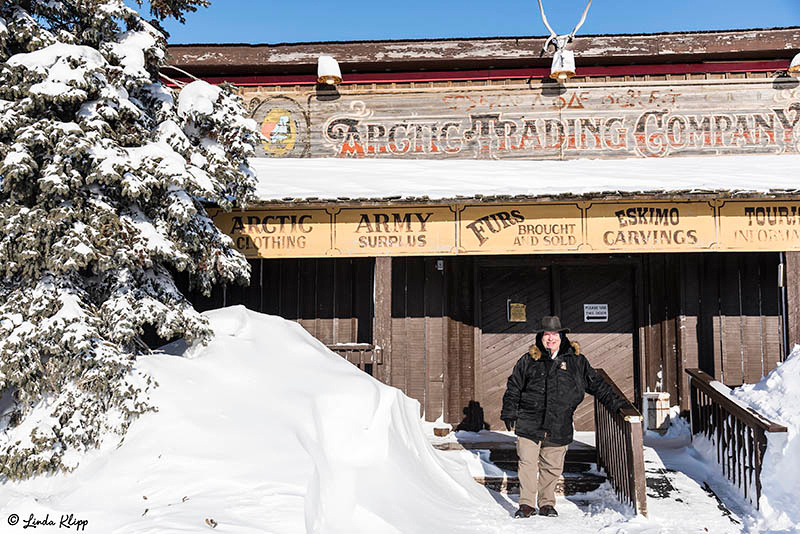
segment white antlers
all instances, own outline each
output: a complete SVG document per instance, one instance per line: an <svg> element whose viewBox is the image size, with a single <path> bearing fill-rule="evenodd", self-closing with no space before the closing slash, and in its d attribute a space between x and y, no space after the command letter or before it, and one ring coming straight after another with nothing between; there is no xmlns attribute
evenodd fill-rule
<svg viewBox="0 0 800 534"><path fill-rule="evenodd" d="M553 46L555 51L563 50L566 49L568 43L572 42L576 33L584 23L592 0L589 0L580 20L571 33L567 34L559 35L555 32L549 24L544 11L542 0L538 0L542 19L544 23L551 35L545 42L543 46L543 51L546 51L548 46Z"/></svg>

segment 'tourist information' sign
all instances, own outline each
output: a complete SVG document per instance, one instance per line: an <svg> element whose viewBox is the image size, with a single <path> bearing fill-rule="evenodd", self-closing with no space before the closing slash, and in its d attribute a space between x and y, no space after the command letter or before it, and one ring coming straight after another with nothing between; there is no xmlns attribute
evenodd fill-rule
<svg viewBox="0 0 800 534"><path fill-rule="evenodd" d="M555 202L532 203L374 206L370 207L287 208L211 214L215 222L232 240L235 248L250 258L328 257L501 254L624 252L763 251L800 250L800 200L788 199L764 200L737 200L685 201Z"/></svg>

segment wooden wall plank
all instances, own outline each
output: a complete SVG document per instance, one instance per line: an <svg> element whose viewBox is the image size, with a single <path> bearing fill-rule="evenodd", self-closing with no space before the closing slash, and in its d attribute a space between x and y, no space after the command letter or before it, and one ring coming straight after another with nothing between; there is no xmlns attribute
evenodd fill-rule
<svg viewBox="0 0 800 534"><path fill-rule="evenodd" d="M357 326L355 317L353 313L353 299L354 295L353 280L353 259L336 259L334 265L334 328L333 335L334 343L351 343L356 341Z"/></svg>
<svg viewBox="0 0 800 534"><path fill-rule="evenodd" d="M703 274L703 289L701 305L702 338L701 339L702 351L707 356L701 359L701 364L705 364L714 378L720 380L723 372L722 367L720 336L720 311L719 292L720 258L718 254L709 253L704 255Z"/></svg>
<svg viewBox="0 0 800 534"><path fill-rule="evenodd" d="M779 254L760 254L761 304L761 311L765 352L765 362L764 371L765 375L777 366L784 356L783 339L783 329L780 306L779 290L777 282L777 275L779 260Z"/></svg>
<svg viewBox="0 0 800 534"><path fill-rule="evenodd" d="M699 337L700 289L700 274L702 263L702 256L695 254L685 254L680 256L680 293L681 297L678 324L679 331L678 340L679 352L678 356L680 381L680 405L682 410L688 410L690 402L689 394L688 375L684 369L699 367ZM677 404L674 398L671 403Z"/></svg>
<svg viewBox="0 0 800 534"><path fill-rule="evenodd" d="M316 290L317 262L316 258L309 260L303 260L298 263L298 274L300 323L308 332L317 338L317 310L316 308L317 296Z"/></svg>
<svg viewBox="0 0 800 534"><path fill-rule="evenodd" d="M787 298L786 312L788 317L788 329L789 351L794 344L800 343L800 252L785 252L786 264L786 271L785 275Z"/></svg>
<svg viewBox="0 0 800 534"><path fill-rule="evenodd" d="M391 279L392 293L391 306L392 310L391 335L392 350L391 377L390 384L408 394L407 368L408 364L408 353L406 323L406 286L406 270L407 258L391 258Z"/></svg>
<svg viewBox="0 0 800 534"><path fill-rule="evenodd" d="M443 272L436 269L436 258L429 257L424 259L424 304L425 326L426 378L425 418L429 421L435 421L443 414L444 406L445 342L444 315L444 283Z"/></svg>
<svg viewBox="0 0 800 534"><path fill-rule="evenodd" d="M284 259L279 261L280 269L274 273L269 273L273 278L266 280L271 290L272 299L277 297L278 301L279 314L283 317L292 320L297 320L301 317L300 313L299 262L308 260Z"/></svg>
<svg viewBox="0 0 800 534"><path fill-rule="evenodd" d="M427 404L426 394L427 378L426 345L426 322L424 305L425 279L424 258L416 257L409 257L406 262L406 292L405 296L406 328L406 353L405 351L407 384L406 394L420 401L423 413Z"/></svg>
<svg viewBox="0 0 800 534"><path fill-rule="evenodd" d="M647 310L645 337L646 353L645 386L648 391L661 391L663 386L663 374L664 358L662 325L665 309L663 287L664 272L663 255L648 255L645 260L645 299Z"/></svg>
<svg viewBox="0 0 800 534"><path fill-rule="evenodd" d="M663 390L669 393L672 399L677 403L680 396L678 366L677 333L676 329L680 303L680 271L679 256L672 254L664 254L664 279L661 286L664 297L664 314L662 318L662 328L663 336L662 340L663 370Z"/></svg>
<svg viewBox="0 0 800 534"><path fill-rule="evenodd" d="M451 404L451 413L452 421L458 421L462 417L464 408L468 406L469 402L475 400L475 380L474 369L475 347L475 336L477 329L474 320L474 312L475 283L473 275L474 263L474 258L457 258L450 262L445 268L455 270L452 277L453 283L447 303L448 307L448 315L457 327L457 333L449 346L448 350L452 355L452 360L458 361L458 388L450 397L458 400ZM448 269L447 273L453 272ZM455 372L450 374L451 378Z"/></svg>
<svg viewBox="0 0 800 534"><path fill-rule="evenodd" d="M758 261L760 256L751 254L742 254L740 258L740 269L741 291L743 345L744 361L744 370L743 383L756 383L761 379L764 366L765 346L762 331L762 318L759 304L760 282Z"/></svg>
<svg viewBox="0 0 800 534"><path fill-rule="evenodd" d="M739 269L739 253L721 255L722 268L719 279L720 305L721 342L723 377L723 382L730 386L737 386L743 384L743 365L742 312L741 303Z"/></svg>
<svg viewBox="0 0 800 534"><path fill-rule="evenodd" d="M374 343L382 347L386 344L388 352L384 354L390 357L390 336L383 332L378 337L377 332L373 338L374 327L373 322L377 321L379 306L382 311L381 326L389 329L391 325L391 258L384 258L379 269L377 258L354 258L353 263L353 271L354 289L353 308L357 323L356 342L361 343ZM383 285L379 293L376 284L379 278ZM381 339L382 343L377 343L374 339ZM379 302L384 304L377 306Z"/></svg>

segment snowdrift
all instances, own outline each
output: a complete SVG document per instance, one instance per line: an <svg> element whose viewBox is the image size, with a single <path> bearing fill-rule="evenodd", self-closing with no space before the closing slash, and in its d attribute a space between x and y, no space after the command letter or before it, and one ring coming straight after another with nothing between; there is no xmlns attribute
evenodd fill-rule
<svg viewBox="0 0 800 534"><path fill-rule="evenodd" d="M144 533L199 532L216 522L216 532L308 532L331 533L458 532L484 523L475 516L480 508L508 517L487 492L474 482L464 466L450 465L428 445L419 416L419 404L396 389L379 383L327 349L295 323L236 307L206 313L216 334L208 347L192 347L178 355L158 355L142 358L136 365L154 376L159 384L151 398L160 411L140 417L132 426L123 443L107 446L85 459L74 473L0 485L0 515L4 522L9 514L56 518L69 513L89 522L84 532Z"/></svg>
<svg viewBox="0 0 800 534"><path fill-rule="evenodd" d="M797 499L800 494L800 478L797 474L800 470L800 345L796 345L787 359L758 383L743 386L732 391L732 395L747 403L769 419L787 427L787 433L768 433L768 444L763 463L761 476L762 492L759 502L760 521L759 528L765 530L792 532L800 532L800 508L797 504Z"/></svg>

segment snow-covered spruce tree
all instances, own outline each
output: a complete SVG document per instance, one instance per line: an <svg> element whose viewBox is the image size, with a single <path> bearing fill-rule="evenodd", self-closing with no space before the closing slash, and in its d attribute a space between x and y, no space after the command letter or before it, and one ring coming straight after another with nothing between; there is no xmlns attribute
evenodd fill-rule
<svg viewBox="0 0 800 534"><path fill-rule="evenodd" d="M203 206L212 203L226 210L241 204L251 196L255 181L246 161L258 139L254 123L246 119L239 99L229 90L198 81L185 86L177 97L159 81L159 69L165 65L166 45L163 35L120 0L1 0L0 5L0 349L0 404L6 407L0 418L0 474L13 479L75 467L80 454L110 436L123 436L133 418L152 408L147 394L152 380L134 367L135 356L149 351L141 339L144 328L151 324L162 338L208 339L208 325L175 286L171 272L187 272L194 286L207 293L216 281L247 282L249 265L211 221ZM151 14L179 18L207 0L152 0Z"/></svg>

